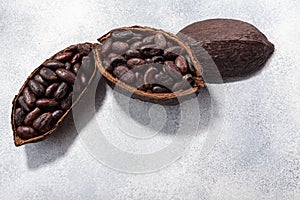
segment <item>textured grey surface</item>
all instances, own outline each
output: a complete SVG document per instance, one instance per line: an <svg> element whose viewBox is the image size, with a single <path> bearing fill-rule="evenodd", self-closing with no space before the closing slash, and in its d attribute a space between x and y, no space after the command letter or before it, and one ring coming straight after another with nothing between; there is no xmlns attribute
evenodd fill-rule
<svg viewBox="0 0 300 200"><path fill-rule="evenodd" d="M300 199L300 69L299 15L300 5L298 0L282 1L278 0L230 1L201 1L196 0L178 1L102 1L98 0L88 1L5 1L0 1L1 74L0 133L0 199ZM201 134L196 135L191 145L179 160L159 171L139 175L117 171L103 165L94 159L78 137L70 116L59 130L45 141L16 148L13 143L10 122L11 101L31 71L51 55L71 44L86 41L93 42L97 38L111 29L121 26L139 24L163 29L175 33L188 24L196 21L214 17L234 18L250 22L259 28L275 45L276 51L263 70L251 78L242 81L220 85L208 85L209 91L224 122L219 139L211 152L203 159L199 154L202 139ZM106 96L98 111L97 120L106 119L110 104L108 100L113 98L110 88L106 88ZM124 138L115 136L112 143L128 151L139 151L138 146L134 146ZM114 128L114 122L107 120L104 129L109 130ZM226 96L219 95L218 90L224 90Z"/></svg>

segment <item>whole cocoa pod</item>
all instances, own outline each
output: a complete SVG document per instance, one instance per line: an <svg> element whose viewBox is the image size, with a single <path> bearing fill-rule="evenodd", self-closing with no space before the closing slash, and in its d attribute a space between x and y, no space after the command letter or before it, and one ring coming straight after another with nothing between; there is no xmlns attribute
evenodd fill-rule
<svg viewBox="0 0 300 200"><path fill-rule="evenodd" d="M225 82L247 76L259 70L265 63L274 51L274 45L270 42L268 40L264 34L251 24L237 20L229 19L210 19L208 20L200 21L189 25L181 30L177 35L180 38L186 42L193 50L203 67L203 75L206 82L220 82L216 73L218 69L221 75L221 76ZM210 62L207 58L208 54L214 62ZM203 50L199 50L199 46L204 48ZM217 69L213 66L216 63Z"/></svg>

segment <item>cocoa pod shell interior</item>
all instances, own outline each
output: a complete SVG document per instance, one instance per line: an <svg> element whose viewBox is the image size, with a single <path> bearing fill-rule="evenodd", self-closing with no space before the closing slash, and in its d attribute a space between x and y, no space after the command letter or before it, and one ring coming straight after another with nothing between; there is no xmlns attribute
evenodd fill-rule
<svg viewBox="0 0 300 200"><path fill-rule="evenodd" d="M103 45L99 45L99 48L94 48L95 63L101 73L105 78L110 86L119 92L137 99L148 102L164 105L174 105L178 104L182 100L186 100L193 97L199 93L200 88L204 87L204 82L202 76L202 67L195 56L190 48L182 41L174 35L161 30L148 27L136 26L128 27L119 28L112 30L101 37L97 40ZM193 77L196 81L193 87L183 90L173 92L165 93L151 93L146 91L140 90L113 76L113 74L108 70L112 70L111 67L106 68L104 61L103 63L104 56L103 54L107 53L110 44L112 46L111 48L116 51L112 54L118 54L117 50L124 49L128 49L128 45L121 42L115 44L110 41L116 37L120 37L115 35L123 31L125 33L121 36L123 37L127 37L126 34L129 35L129 30L139 35L138 33L145 33L154 34L157 38L150 36L144 39L144 44L148 44L150 42L157 42L161 46L165 46L167 45L166 41L162 41L163 37L177 44L185 50L191 61L195 69L195 76ZM159 48L157 51L151 50L145 53L146 56L150 56L159 53ZM142 51L148 48L148 49L152 48L151 44L147 45L149 46L141 47ZM139 51L140 49L140 42L134 41L136 46ZM121 60L125 58L117 58L118 62L127 63ZM132 41L139 37L137 36L129 40ZM159 62L160 58L154 58ZM174 52L179 50L174 48ZM139 62L138 58L135 62ZM172 57L172 54L168 55ZM124 73L121 70L120 73ZM130 82L132 80L126 80ZM117 45L119 49L116 48Z"/></svg>
<svg viewBox="0 0 300 200"><path fill-rule="evenodd" d="M55 131L76 104L80 98L86 91L88 86L91 82L97 70L94 63L93 56L89 53L99 44L85 43L72 45L57 53L45 61L30 74L14 99L12 103L13 104L11 118L11 123L13 131L15 145L18 146L28 143L36 142L41 140ZM89 57L89 66L90 68L81 74L75 73L79 76L87 75L89 80L76 89L72 83L66 83L68 82L74 81L74 73L65 72L64 76L65 80L61 79L55 74L55 70L65 68L69 70L72 65L71 63L78 63L81 58L82 66L88 64L82 60ZM58 80L56 88L56 93L52 92L53 98L47 99L45 90L54 82ZM27 90L27 101L31 100L32 107L28 107L22 96L25 89ZM69 101L65 103L65 109L61 107L56 111L51 110L51 106L55 106L59 104L63 105L62 101ZM70 97L76 91L76 99L73 103ZM66 84L71 84L72 87L66 87ZM30 81L31 90L28 85ZM37 109L39 104L41 110ZM34 127L40 129L35 131ZM52 112L52 116L48 113ZM47 81L46 78L50 78ZM25 114L28 116L25 118ZM41 72L42 68L44 71Z"/></svg>

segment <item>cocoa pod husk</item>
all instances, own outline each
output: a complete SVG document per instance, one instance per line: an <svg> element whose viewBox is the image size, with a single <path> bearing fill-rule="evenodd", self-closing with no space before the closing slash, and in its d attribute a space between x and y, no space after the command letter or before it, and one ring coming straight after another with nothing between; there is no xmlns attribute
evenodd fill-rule
<svg viewBox="0 0 300 200"><path fill-rule="evenodd" d="M274 45L270 42L268 40L266 36L254 26L246 22L232 19L211 19L193 23L187 26L177 33L177 36L186 42L193 50L203 67L203 75L206 82L209 83L227 82L241 79L253 74L263 67L274 51ZM216 72L216 67L213 65L216 65L219 72ZM221 74L222 80L218 79ZM202 47L203 51L198 49ZM212 58L213 62L209 62Z"/></svg>
<svg viewBox="0 0 300 200"><path fill-rule="evenodd" d="M99 44L85 43L80 44L72 45L57 53L45 61L30 74L17 94L14 99L12 103L13 104L11 118L11 123L13 131L14 143L17 147L27 143L31 143L39 141L43 139L47 136L53 133L66 117L79 100L81 96L85 93L95 74L97 69L94 64L92 52L92 49L96 47ZM42 131L34 130L32 126L27 126L27 129L25 122L20 122L16 123L15 119L21 118L15 117L16 109L20 110L20 102L18 102L19 97L22 96L23 92L26 87L28 88L28 84L30 80L34 79L38 81L46 87L51 84L52 79L47 81L42 78L39 74L42 68L52 69L61 68L63 67L61 63L70 60L76 55L78 60L78 53L83 57L88 57L92 59L89 71L89 80L84 86L79 89L77 87L77 94L75 97L75 99L67 110L62 111L61 109L56 111L52 111L54 117L48 116L46 120L50 120L53 118L56 120L54 124L49 122L44 126ZM36 104L29 110L25 111L28 115L34 108L38 108ZM72 90L67 92L69 92L76 90L72 84ZM47 110L43 110L44 114L50 111ZM40 98L47 98L44 94ZM36 127L38 122L33 122ZM81 65L84 65L83 61ZM19 135L21 133L24 135ZM45 120L42 122L45 123Z"/></svg>
<svg viewBox="0 0 300 200"><path fill-rule="evenodd" d="M202 67L190 48L190 47L173 34L165 32L165 31L148 27L140 26L134 26L130 27L124 27L115 29L110 31L97 40L103 45L104 50L101 49L101 45L93 50L94 52L95 63L101 73L107 82L111 87L115 89L119 92L132 98L137 99L148 102L164 105L175 105L179 103L184 100L187 100L198 95L200 88L204 88L204 82L202 76ZM105 41L109 41L114 38L114 33L120 31L126 31L128 30L140 32L147 32L155 34L161 34L169 40L171 40L182 47L190 58L191 62L195 69L195 75L194 79L198 81L191 87L182 91L171 92L167 93L150 93L146 91L138 90L134 87L113 76L111 72L105 67L105 62L103 62L104 56L107 52L107 46ZM148 56L158 52L146 52L145 54ZM143 49L147 50L148 46L140 48ZM163 43L159 45L167 45ZM150 44L148 48L152 47ZM126 45L122 45L122 47Z"/></svg>

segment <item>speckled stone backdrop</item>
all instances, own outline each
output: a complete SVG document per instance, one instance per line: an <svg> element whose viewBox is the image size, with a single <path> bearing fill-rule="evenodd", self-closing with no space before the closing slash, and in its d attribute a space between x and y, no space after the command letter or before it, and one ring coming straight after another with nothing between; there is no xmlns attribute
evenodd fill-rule
<svg viewBox="0 0 300 200"><path fill-rule="evenodd" d="M246 1L188 0L180 1L168 0L128 1L78 0L68 1L0 0L0 7L1 70L0 131L0 199L172 199L276 199L300 199L300 67L299 16L300 4L298 0L260 0ZM214 96L216 107L222 111L223 126L219 139L211 152L204 158L199 157L198 137L196 136L191 145L179 160L161 170L152 173L140 174L123 173L104 166L92 157L88 152L77 135L71 115L57 133L51 136L45 141L16 148L13 143L10 122L11 101L31 71L51 55L71 44L87 41L95 42L98 37L113 28L135 24L151 26L175 33L192 22L215 17L240 19L255 24L275 45L276 51L263 70L250 78L237 82L220 85L208 85L209 90ZM225 91L226 98L217 95L220 88ZM111 98L110 88L106 87L107 99ZM100 109L99 116L105 117L105 112ZM110 129L114 124L107 123L105 128ZM109 105L104 102L102 107Z"/></svg>

